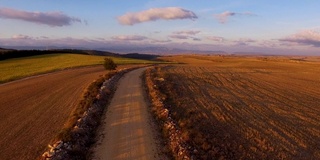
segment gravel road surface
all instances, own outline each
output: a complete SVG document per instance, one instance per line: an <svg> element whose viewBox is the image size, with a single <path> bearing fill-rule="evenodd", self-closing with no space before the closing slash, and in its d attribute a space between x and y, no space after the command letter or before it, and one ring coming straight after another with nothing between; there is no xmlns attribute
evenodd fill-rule
<svg viewBox="0 0 320 160"><path fill-rule="evenodd" d="M120 79L118 88L110 104L104 120L101 132L102 137L98 143L99 143L95 149L94 159L99 160L136 160L134 159L145 160L161 159L156 146L154 133L152 129L149 112L147 110L147 106L143 94L142 83L140 77L145 68L141 68L128 73L121 79Z"/></svg>

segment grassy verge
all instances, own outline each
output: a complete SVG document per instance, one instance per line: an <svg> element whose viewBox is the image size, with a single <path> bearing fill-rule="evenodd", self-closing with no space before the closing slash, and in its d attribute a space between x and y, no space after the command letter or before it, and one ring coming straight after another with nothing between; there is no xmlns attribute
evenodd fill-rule
<svg viewBox="0 0 320 160"><path fill-rule="evenodd" d="M59 140L66 141L70 141L71 139L71 135L70 133L73 128L76 124L77 122L92 105L100 98L96 96L100 93L100 88L104 82L105 81L109 79L117 73L116 71L112 71L92 82L87 88L84 92L82 99L79 104L71 113L68 119L63 128L57 136L56 139ZM108 94L111 94L110 90L109 92L108 90Z"/></svg>
<svg viewBox="0 0 320 160"><path fill-rule="evenodd" d="M77 107L74 108L63 127L60 131L58 135L52 140L53 146L49 145L49 151L45 152L39 159L44 160L48 158L55 159L86 159L88 149L94 142L95 132L100 123L100 119L108 101L112 97L114 89L114 86L108 88L104 88L103 92L101 88L105 81L116 75L119 72L115 71L111 71L104 75L100 77L96 80L91 83L84 92L82 99L79 103Z"/></svg>
<svg viewBox="0 0 320 160"><path fill-rule="evenodd" d="M182 138L181 132L175 121L172 118L169 112L170 104L165 103L168 98L165 94L161 92L161 88L165 79L163 79L164 75L158 74L161 68L155 67L157 68L151 68L146 71L143 77L145 88L147 91L149 100L151 103L151 111L157 123L162 134L162 136L165 142L164 143L163 151L166 155L172 159L184 159L186 160L191 159L188 149L189 149L188 145Z"/></svg>
<svg viewBox="0 0 320 160"><path fill-rule="evenodd" d="M0 83L6 82L19 79L26 77L65 69L83 66L102 65L105 56L97 56L74 54L50 54L48 55L44 55L34 56L22 58L17 58L0 61ZM111 57L117 65L128 64L145 64L160 63L155 61L142 60L126 58L116 57Z"/></svg>

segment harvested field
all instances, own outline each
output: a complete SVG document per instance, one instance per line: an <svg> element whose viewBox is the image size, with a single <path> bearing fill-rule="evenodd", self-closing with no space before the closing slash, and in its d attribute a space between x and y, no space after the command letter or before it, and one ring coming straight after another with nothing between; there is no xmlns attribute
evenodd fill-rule
<svg viewBox="0 0 320 160"><path fill-rule="evenodd" d="M21 159L28 160L33 160L40 156L50 141L60 130L72 110L78 103L84 90L91 82L107 72L102 66L66 70L37 77L33 77L0 85L0 133L1 137L0 142L0 159L3 160Z"/></svg>
<svg viewBox="0 0 320 160"><path fill-rule="evenodd" d="M161 67L154 71L156 75L155 80L160 91L166 95L164 103L169 110L170 115L177 123L181 130L181 137L191 146L190 153L200 159L220 158L225 159L320 159L320 63L317 58L307 59L302 61L285 57L278 58L274 57L229 57L207 56L175 56L166 58L167 59L188 64Z"/></svg>

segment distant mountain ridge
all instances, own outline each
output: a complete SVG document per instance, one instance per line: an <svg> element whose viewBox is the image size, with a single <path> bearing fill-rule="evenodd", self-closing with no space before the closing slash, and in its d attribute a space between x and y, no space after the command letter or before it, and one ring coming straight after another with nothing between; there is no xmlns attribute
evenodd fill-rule
<svg viewBox="0 0 320 160"><path fill-rule="evenodd" d="M229 53L224 51L218 50L202 50L174 48L170 48L163 46L150 46L146 47L138 46L133 47L131 46L123 46L117 45L115 46L105 47L101 47L92 49L92 48L79 47L71 48L67 46L11 46L7 48L10 48L20 50L62 50L68 48L68 49L77 50L87 50L104 51L114 53L124 54L133 53L145 54L158 55L182 54L196 54L194 53L203 54L227 54Z"/></svg>
<svg viewBox="0 0 320 160"><path fill-rule="evenodd" d="M68 49L61 49L41 50L17 50L0 48L0 60L2 60L14 58L26 57L38 55L53 54L61 53L62 54L80 54L89 55L106 56L121 57L137 59L152 60L156 59L156 58L160 56L156 55L146 54L135 53L123 54L115 53L107 51L91 50Z"/></svg>

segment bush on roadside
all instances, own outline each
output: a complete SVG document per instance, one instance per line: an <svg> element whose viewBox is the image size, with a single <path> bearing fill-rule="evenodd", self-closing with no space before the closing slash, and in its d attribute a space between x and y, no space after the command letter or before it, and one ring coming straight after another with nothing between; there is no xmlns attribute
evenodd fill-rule
<svg viewBox="0 0 320 160"><path fill-rule="evenodd" d="M114 70L118 67L117 66L111 58L105 58L104 60L104 64L103 64L105 69L108 70Z"/></svg>

